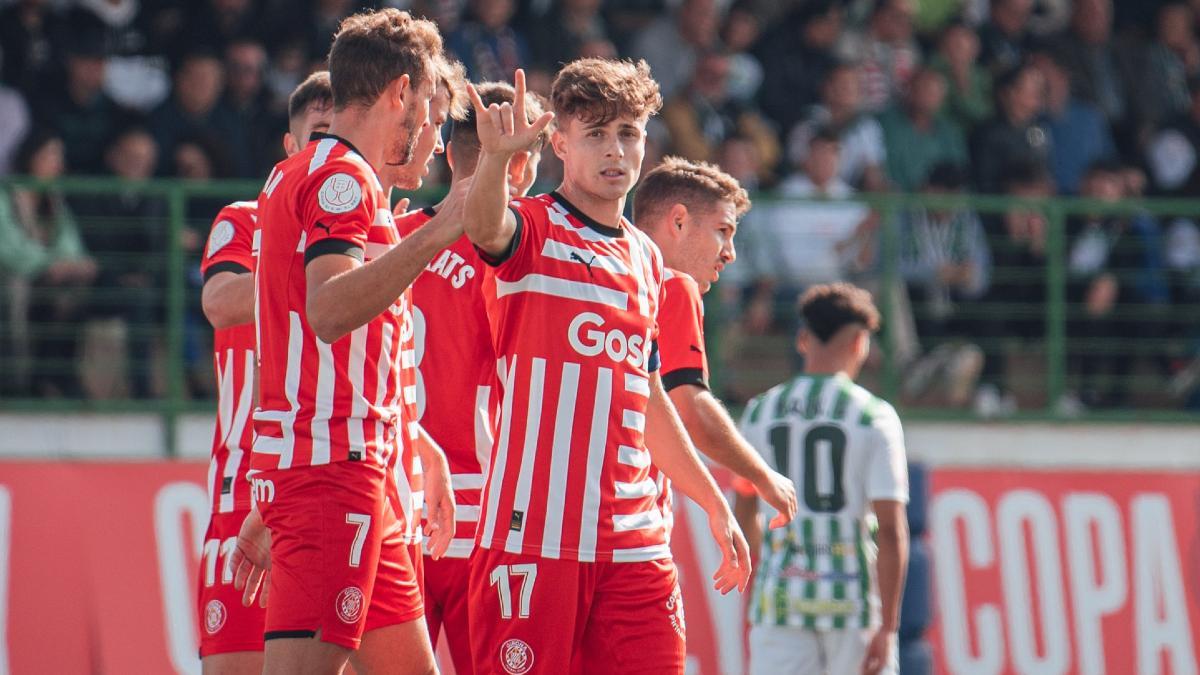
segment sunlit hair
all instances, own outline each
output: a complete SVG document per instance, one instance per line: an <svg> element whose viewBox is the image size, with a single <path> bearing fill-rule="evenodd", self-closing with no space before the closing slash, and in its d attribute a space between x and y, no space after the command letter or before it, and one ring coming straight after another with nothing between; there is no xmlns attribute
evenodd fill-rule
<svg viewBox="0 0 1200 675"><path fill-rule="evenodd" d="M310 108L324 109L332 106L333 97L328 70L311 73L291 94L288 101L288 120L295 120L307 113Z"/></svg>
<svg viewBox="0 0 1200 675"><path fill-rule="evenodd" d="M435 24L428 20L414 18L407 12L391 8L356 14L343 20L335 36L328 57L335 110L341 110L352 105L371 106L390 83L405 74L409 76L411 86L418 89L430 76L436 76L434 59L443 52L443 40Z"/></svg>
<svg viewBox="0 0 1200 675"><path fill-rule="evenodd" d="M636 118L648 117L657 113L662 106L662 98L658 83L651 77L649 65L643 60L638 61L585 58L570 62L560 70L553 83L551 99L555 114L561 121L571 117L587 124L606 124L616 118L626 116Z"/></svg>
<svg viewBox="0 0 1200 675"><path fill-rule="evenodd" d="M690 209L700 211L712 209L720 200L733 203L738 220L751 208L751 201L747 192L738 181L715 165L707 162L690 160L680 157L670 156L664 158L657 166L643 176L633 197L634 222L647 225L656 222L675 204L681 204Z"/></svg>
<svg viewBox="0 0 1200 675"><path fill-rule="evenodd" d="M467 80L465 67L460 61L448 59L444 56L439 56L436 61L436 65L439 76L439 89L445 89L449 94L449 104L448 115L449 119L457 121L464 120L470 107L466 88Z"/></svg>

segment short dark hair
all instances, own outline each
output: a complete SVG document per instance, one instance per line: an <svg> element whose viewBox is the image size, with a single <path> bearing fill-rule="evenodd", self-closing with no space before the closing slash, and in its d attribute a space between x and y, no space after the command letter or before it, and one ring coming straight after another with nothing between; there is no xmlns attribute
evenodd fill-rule
<svg viewBox="0 0 1200 675"><path fill-rule="evenodd" d="M817 337L820 342L826 343L845 326L858 324L870 331L878 330L880 322L880 315L868 291L846 282L839 282L814 286L804 293L800 301L800 310L805 329Z"/></svg>
<svg viewBox="0 0 1200 675"><path fill-rule="evenodd" d="M333 41L328 57L335 110L341 110L351 105L372 105L391 82L405 74L409 76L411 86L417 88L428 79L436 75L434 58L442 54L443 42L435 24L425 19L414 18L407 12L392 8L356 14L343 20Z"/></svg>
<svg viewBox="0 0 1200 675"><path fill-rule="evenodd" d="M713 164L676 157L666 157L655 167L643 176L635 192L633 207L635 223L647 224L660 216L663 210L679 203L697 210L708 210L720 200L729 200L733 205L739 219L749 210L751 203L746 191L737 180Z"/></svg>
<svg viewBox="0 0 1200 675"><path fill-rule="evenodd" d="M818 143L830 144L841 147L841 137L835 130L828 126L821 126L812 136L809 140L809 148Z"/></svg>
<svg viewBox="0 0 1200 675"><path fill-rule="evenodd" d="M450 134L450 141L453 145L456 162L473 162L480 150L474 106L467 106L464 117L460 120L455 120ZM474 86L485 106L495 104L512 103L515 99L515 91L512 85L504 82L489 81ZM545 109L545 99L536 93L527 92L525 106L526 118L530 123L541 117ZM530 149L531 153L539 151L549 136L548 128L543 131Z"/></svg>
<svg viewBox="0 0 1200 675"><path fill-rule="evenodd" d="M315 106L325 108L333 104L333 96L329 71L318 71L309 75L290 95L288 101L288 120L295 120L307 112L309 108Z"/></svg>

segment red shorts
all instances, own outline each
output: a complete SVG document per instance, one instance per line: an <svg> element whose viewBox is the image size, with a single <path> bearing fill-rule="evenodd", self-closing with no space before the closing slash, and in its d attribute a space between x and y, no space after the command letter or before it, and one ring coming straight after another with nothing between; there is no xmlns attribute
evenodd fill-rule
<svg viewBox="0 0 1200 675"><path fill-rule="evenodd" d="M473 674L468 615L468 586L470 565L468 559L446 557L439 560L428 558L424 561L424 593L425 615L431 640L436 647L440 630L444 628L456 675L469 675Z"/></svg>
<svg viewBox="0 0 1200 675"><path fill-rule="evenodd" d="M322 641L356 650L364 632L419 619L424 612L420 593L422 558L419 544L405 543L403 526L395 511L398 500L395 483L385 469L369 463L344 461L323 465L261 472L253 477L258 508L272 535L270 597L266 616L265 639L314 637L319 632Z"/></svg>
<svg viewBox="0 0 1200 675"><path fill-rule="evenodd" d="M213 513L206 532L198 581L198 608L200 632L200 658L217 654L247 651L262 651L265 611L257 605L245 608L242 604L242 593L234 588L233 570L228 566L242 524L249 510L226 513Z"/></svg>
<svg viewBox="0 0 1200 675"><path fill-rule="evenodd" d="M671 559L632 563L585 563L569 560L556 560L478 548L470 562L470 629L476 675L503 675L600 673L662 675L683 674L685 664L685 624L675 565Z"/></svg>

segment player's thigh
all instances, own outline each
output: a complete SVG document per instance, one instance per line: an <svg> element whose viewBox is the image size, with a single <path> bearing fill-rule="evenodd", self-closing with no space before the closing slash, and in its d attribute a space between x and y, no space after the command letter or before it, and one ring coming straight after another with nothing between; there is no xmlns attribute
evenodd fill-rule
<svg viewBox="0 0 1200 675"><path fill-rule="evenodd" d="M595 566L567 560L557 560L479 549L473 555L470 562L468 602L469 628L475 675L562 675L579 671L572 664L572 656L580 648Z"/></svg>
<svg viewBox="0 0 1200 675"><path fill-rule="evenodd" d="M264 647L263 675L336 675L343 672L343 667L348 661L351 650L343 646L324 641L318 635L311 637L282 638L267 640Z"/></svg>
<svg viewBox="0 0 1200 675"><path fill-rule="evenodd" d="M473 674L468 606L470 560L463 558L445 558L435 561L427 557L425 561L425 598L427 623L432 641L436 648L439 637L435 629L435 623L430 619L432 606L436 615L436 627L443 630L449 650L457 675L469 675Z"/></svg>
<svg viewBox="0 0 1200 675"><path fill-rule="evenodd" d="M831 673L847 672L860 673L869 643L874 633L870 631L855 628L851 629L825 631L821 636ZM879 675L895 675L898 671L898 650L894 649L889 662L879 671Z"/></svg>
<svg viewBox="0 0 1200 675"><path fill-rule="evenodd" d="M583 643L583 671L589 675L608 673L659 675L684 672L686 653L686 623L675 565L671 559L631 563L602 563L597 565L599 577L589 615Z"/></svg>
<svg viewBox="0 0 1200 675"><path fill-rule="evenodd" d="M260 675L263 671L264 655L261 650L212 654L201 658L202 675Z"/></svg>
<svg viewBox="0 0 1200 675"><path fill-rule="evenodd" d="M764 626L752 626L749 635L749 675L823 675L826 671L820 645L813 631L796 627ZM844 671L829 669L830 675L840 674ZM845 671L851 675L857 675L857 671Z"/></svg>
<svg viewBox="0 0 1200 675"><path fill-rule="evenodd" d="M359 649L350 654L350 662L358 675L425 675L438 672L423 616L409 621L369 630L363 635Z"/></svg>
<svg viewBox="0 0 1200 675"><path fill-rule="evenodd" d="M355 650L367 626L382 546L388 527L386 500L383 495L384 471L379 467L361 463L339 462L327 465L263 473L275 484L273 500L258 502L265 524L272 530L270 598L266 616L265 639L268 646L274 640L311 638L318 635L321 641Z"/></svg>
<svg viewBox="0 0 1200 675"><path fill-rule="evenodd" d="M202 658L223 654L247 652L258 653L260 663L266 611L257 605L246 607L242 605L242 592L234 588L234 571L229 563L236 543L237 534L248 511L213 514L208 525L198 577L197 599L198 625L200 629L200 654Z"/></svg>

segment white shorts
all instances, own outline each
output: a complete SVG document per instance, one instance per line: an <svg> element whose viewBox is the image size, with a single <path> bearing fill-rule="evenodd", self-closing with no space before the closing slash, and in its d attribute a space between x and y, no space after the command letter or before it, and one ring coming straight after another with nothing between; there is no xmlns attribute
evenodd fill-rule
<svg viewBox="0 0 1200 675"><path fill-rule="evenodd" d="M750 631L749 642L750 660L749 675L859 675L867 646L874 632L858 629L820 631L797 627L753 626ZM880 671L880 675L896 675L898 671L898 644L888 664Z"/></svg>

